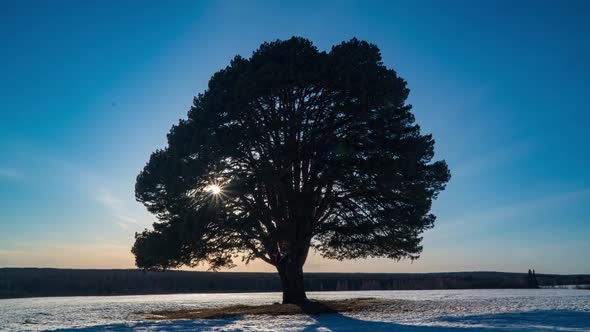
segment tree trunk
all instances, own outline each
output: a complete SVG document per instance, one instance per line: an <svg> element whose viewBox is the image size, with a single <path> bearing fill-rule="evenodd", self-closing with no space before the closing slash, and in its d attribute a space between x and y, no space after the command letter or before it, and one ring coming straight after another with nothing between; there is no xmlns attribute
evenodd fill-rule
<svg viewBox="0 0 590 332"><path fill-rule="evenodd" d="M285 258L277 267L280 276L283 295L283 304L297 304L304 303L308 301L305 293L303 277L303 271L302 264L292 261L288 258Z"/></svg>

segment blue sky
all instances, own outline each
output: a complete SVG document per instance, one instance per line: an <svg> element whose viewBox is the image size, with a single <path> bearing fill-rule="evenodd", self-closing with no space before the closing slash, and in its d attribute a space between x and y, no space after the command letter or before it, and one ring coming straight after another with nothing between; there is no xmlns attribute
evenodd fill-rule
<svg viewBox="0 0 590 332"><path fill-rule="evenodd" d="M312 255L305 271L348 271L403 272L479 270L524 271L531 267L542 273L590 273L590 186L588 137L590 70L590 1L407 1L269 2L126 1L2 1L0 9L0 266L19 266L121 268L134 266L130 250L134 233L150 225L154 220L133 197L134 179L154 149L164 146L166 133L179 118L185 117L193 96L204 89L210 76L237 54L248 56L261 42L298 36L309 38L322 50L354 36L379 45L385 63L408 81L417 122L436 139L437 158L446 158L454 177L432 209L439 216L436 227L424 234L424 252L421 259L412 263L376 259L344 262L328 261ZM263 262L235 270L272 271Z"/></svg>

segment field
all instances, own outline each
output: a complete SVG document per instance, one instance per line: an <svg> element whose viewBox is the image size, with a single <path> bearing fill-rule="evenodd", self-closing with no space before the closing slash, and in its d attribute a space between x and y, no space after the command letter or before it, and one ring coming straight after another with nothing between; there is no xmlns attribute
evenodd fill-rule
<svg viewBox="0 0 590 332"><path fill-rule="evenodd" d="M590 291L574 289L501 289L494 290L377 291L339 292L310 292L309 297L320 300L334 300L352 298L373 298L389 301L393 305L348 313L284 316L252 315L214 319L178 320L147 320L147 314L154 311L221 307L240 304L255 305L271 304L279 300L280 294L274 293L194 294L93 297L67 297L12 299L0 300L0 326L3 331L40 331L44 330L79 331L263 331L366 331L474 331L484 329L490 331L590 331Z"/></svg>

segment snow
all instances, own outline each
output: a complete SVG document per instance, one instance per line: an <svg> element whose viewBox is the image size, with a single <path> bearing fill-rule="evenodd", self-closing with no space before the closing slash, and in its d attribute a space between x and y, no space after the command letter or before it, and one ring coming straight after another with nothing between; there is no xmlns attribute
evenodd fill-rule
<svg viewBox="0 0 590 332"><path fill-rule="evenodd" d="M37 331L48 330L71 331L283 331L397 331L405 332L452 331L511 331L590 331L590 291L575 289L508 290L448 290L424 291L311 292L307 295L314 299L336 299L366 297L407 300L403 307L387 310L342 314L283 316L251 316L212 320L197 320L145 322L137 312L194 307L215 307L233 304L269 304L280 300L280 293L199 294L94 297L73 297L0 300L0 331Z"/></svg>

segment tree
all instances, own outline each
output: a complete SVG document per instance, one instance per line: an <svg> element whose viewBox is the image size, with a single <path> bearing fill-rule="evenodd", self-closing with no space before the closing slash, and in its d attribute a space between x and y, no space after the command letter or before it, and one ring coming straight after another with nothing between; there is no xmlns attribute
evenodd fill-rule
<svg viewBox="0 0 590 332"><path fill-rule="evenodd" d="M169 131L167 148L154 152L136 182L136 199L160 220L150 229L137 234L132 250L138 267L146 269L163 269L207 263L211 270L234 266L233 260L240 257L247 262L260 259L276 267L281 279L284 303L298 303L306 301L303 279L303 267L311 247L324 257L338 260L377 257L417 259L422 250L420 233L433 226L436 217L430 213L431 204L451 177L445 161L433 161L434 141L431 135L422 135L406 101L409 91L404 80L383 65L379 49L374 45L355 39L334 46L330 52L319 52L309 40L294 37L288 40L264 43L247 59L236 55L228 67L212 75L207 90L195 97L187 119L183 119Z"/></svg>

